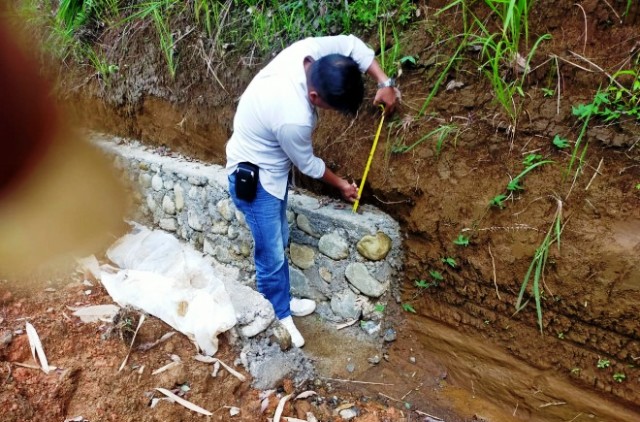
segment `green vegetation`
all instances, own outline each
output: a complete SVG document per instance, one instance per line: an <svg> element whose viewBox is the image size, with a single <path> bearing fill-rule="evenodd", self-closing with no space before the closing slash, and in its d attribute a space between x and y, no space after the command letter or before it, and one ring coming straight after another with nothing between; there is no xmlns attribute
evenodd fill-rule
<svg viewBox="0 0 640 422"><path fill-rule="evenodd" d="M541 90L543 94L544 97L551 97L555 94L555 90L547 88L541 88Z"/></svg>
<svg viewBox="0 0 640 422"><path fill-rule="evenodd" d="M446 258L442 258L441 261L442 262L452 268L456 268L457 266L456 260L454 258L450 257L444 257Z"/></svg>
<svg viewBox="0 0 640 422"><path fill-rule="evenodd" d="M469 245L469 238L461 234L459 234L457 238L453 240L453 243L459 246L465 246L465 247Z"/></svg>
<svg viewBox="0 0 640 422"><path fill-rule="evenodd" d="M491 199L489 203L490 206L495 207L502 209L506 207L505 200L507 199L507 195L502 194L498 194Z"/></svg>
<svg viewBox="0 0 640 422"><path fill-rule="evenodd" d="M436 143L436 156L440 155L444 141L453 133L457 133L453 140L454 146L456 142L458 131L458 126L454 124L443 124L424 135L412 144L408 146L402 145L396 145L392 146L392 152L397 153L404 153L410 151L423 142L428 139L435 137Z"/></svg>
<svg viewBox="0 0 640 422"><path fill-rule="evenodd" d="M465 36L460 46L469 44L479 49L481 61L476 66L488 79L492 87L497 101L505 112L510 122L507 132L513 137L525 95L524 89L525 79L530 70L530 64L538 48L542 42L551 38L549 34L540 35L533 44L529 45L529 29L528 17L533 1L521 0L486 0L479 2L468 0L454 0L437 13L442 13L453 8L461 8L464 22ZM477 11L484 6L488 7L491 15L480 18ZM490 25L494 22L496 27Z"/></svg>
<svg viewBox="0 0 640 422"><path fill-rule="evenodd" d="M536 306L537 320L541 334L543 330L541 298L544 280L544 271L548 259L550 247L556 242L558 250L560 250L560 244L562 229L562 202L556 198L557 206L552 223L543 240L536 250L531 263L524 277L515 307L516 313L522 310L529 301L523 302L525 293L530 282L532 282L531 288Z"/></svg>
<svg viewBox="0 0 640 422"><path fill-rule="evenodd" d="M532 163L528 165L525 169L509 182L506 189L511 192L519 190L525 190L520 183L524 176L531 171L536 168L545 164L552 163L554 162L551 160L535 161L535 159Z"/></svg>
<svg viewBox="0 0 640 422"><path fill-rule="evenodd" d="M402 306L403 310L407 312L414 313L414 314L417 313L416 311L411 304L407 303L403 303Z"/></svg>
<svg viewBox="0 0 640 422"><path fill-rule="evenodd" d="M530 166L542 160L543 156L539 154L528 154L523 160L523 164L526 167Z"/></svg>
<svg viewBox="0 0 640 422"><path fill-rule="evenodd" d="M598 369L604 369L609 368L611 363L609 359L603 358L599 358L596 365Z"/></svg>
<svg viewBox="0 0 640 422"><path fill-rule="evenodd" d="M556 134L552 141L552 143L556 148L560 149L564 149L569 147L569 143L567 139L563 138Z"/></svg>
<svg viewBox="0 0 640 422"><path fill-rule="evenodd" d="M415 286L419 288L421 291L424 290L428 289L432 287L437 287L438 285L438 281L430 282L420 279L422 280L415 280Z"/></svg>
<svg viewBox="0 0 640 422"><path fill-rule="evenodd" d="M626 117L630 118L640 124L640 65L637 69L627 69L616 72L611 78L610 85L604 90L599 90L596 94L592 102L587 104L580 104L573 108L573 114L577 116L581 119L587 119L592 116L597 118L606 123L618 123ZM625 87L619 80L624 77L626 77L631 80L631 87Z"/></svg>
<svg viewBox="0 0 640 422"><path fill-rule="evenodd" d="M617 372L613 374L613 378L615 382L622 383L626 378L626 374Z"/></svg>
<svg viewBox="0 0 640 422"><path fill-rule="evenodd" d="M553 163L553 160L542 160L542 155L538 154L528 154L523 160L523 164L525 165L525 169L518 174L518 175L508 182L506 189L510 194L501 193L493 197L489 202L489 206L503 209L506 207L505 201L510 198L513 192L524 191L524 187L521 183L523 180L524 176L536 168L546 164Z"/></svg>
<svg viewBox="0 0 640 422"><path fill-rule="evenodd" d="M96 67L96 73L104 77L117 71L95 45L106 28L122 28L124 34L134 28L144 28L151 23L157 35L157 44L164 57L170 77L176 78L182 52L179 47L180 41L199 27L208 38L205 42L215 47L214 53L221 57L229 45L251 51L257 56L264 56L304 37L366 31L378 29L381 43L381 62L390 75L394 75L400 65L400 29L409 23L416 8L411 0L358 0L351 2L332 0L305 3L297 0L189 0L61 0L57 2L42 0L24 0L20 7L28 15L53 16L44 25L52 28L51 36L47 43L47 49L58 57L65 59L70 56ZM391 34L393 41L391 47L387 46L387 33ZM189 20L196 26L191 28Z"/></svg>
<svg viewBox="0 0 640 422"><path fill-rule="evenodd" d="M429 274L435 281L435 285L437 286L439 282L444 280L444 278L440 272L436 270L431 270L430 269Z"/></svg>

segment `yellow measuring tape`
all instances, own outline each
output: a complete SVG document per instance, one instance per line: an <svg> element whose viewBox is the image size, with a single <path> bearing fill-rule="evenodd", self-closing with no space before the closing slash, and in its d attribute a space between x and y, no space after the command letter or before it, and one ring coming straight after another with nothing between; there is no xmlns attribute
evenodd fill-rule
<svg viewBox="0 0 640 422"><path fill-rule="evenodd" d="M362 193L366 180L375 152L383 124L385 116L384 111L384 105L379 105L382 109L382 114L377 130L371 150L367 161L362 179L358 191L358 198L354 203L352 210L353 213L356 213L359 203L359 199Z"/></svg>

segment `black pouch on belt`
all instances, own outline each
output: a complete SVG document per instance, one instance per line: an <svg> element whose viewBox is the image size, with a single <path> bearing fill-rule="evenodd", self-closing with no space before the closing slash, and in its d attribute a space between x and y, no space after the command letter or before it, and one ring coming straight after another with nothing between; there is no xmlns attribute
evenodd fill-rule
<svg viewBox="0 0 640 422"><path fill-rule="evenodd" d="M235 173L235 193L238 198L247 201L252 201L255 197L257 188L259 173L259 167L249 162L242 162L237 165Z"/></svg>

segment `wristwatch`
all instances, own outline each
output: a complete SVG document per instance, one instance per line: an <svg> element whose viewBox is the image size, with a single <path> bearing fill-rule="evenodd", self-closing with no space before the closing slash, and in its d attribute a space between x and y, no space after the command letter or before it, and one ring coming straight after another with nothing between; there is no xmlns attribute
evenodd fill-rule
<svg viewBox="0 0 640 422"><path fill-rule="evenodd" d="M379 89L387 87L396 87L396 82L394 78L390 78L383 82L379 82L377 85L378 90Z"/></svg>

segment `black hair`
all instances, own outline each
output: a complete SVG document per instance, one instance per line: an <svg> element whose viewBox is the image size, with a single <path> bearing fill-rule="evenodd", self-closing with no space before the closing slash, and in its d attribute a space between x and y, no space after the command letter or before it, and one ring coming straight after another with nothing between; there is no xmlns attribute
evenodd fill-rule
<svg viewBox="0 0 640 422"><path fill-rule="evenodd" d="M355 114L363 100L364 92L364 85L361 72L358 65L352 58L338 54L330 54L317 60L312 64L310 74L310 84L324 102L328 104L331 108L335 109L345 114Z"/></svg>

